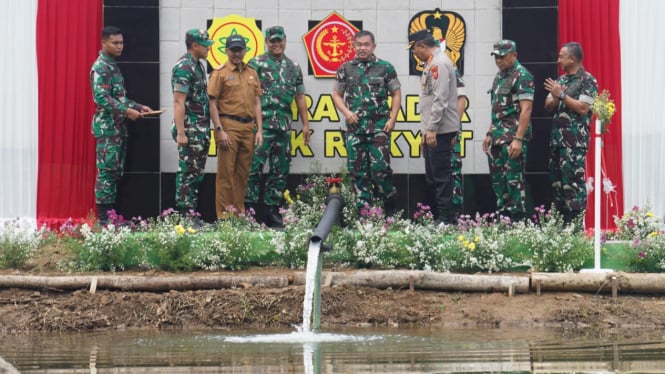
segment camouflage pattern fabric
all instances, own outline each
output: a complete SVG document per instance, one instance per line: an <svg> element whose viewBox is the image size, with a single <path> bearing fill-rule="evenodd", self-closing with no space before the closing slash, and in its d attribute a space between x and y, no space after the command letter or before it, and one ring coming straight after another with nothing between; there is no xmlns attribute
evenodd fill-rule
<svg viewBox="0 0 665 374"><path fill-rule="evenodd" d="M395 68L389 62L373 57L368 61L361 61L356 58L343 64L338 70L336 76L336 91L344 94L345 106L359 117L359 122L355 125L347 124L347 131L360 134L372 134L381 132L390 115L390 109L388 105L388 100L390 93L401 88Z"/></svg>
<svg viewBox="0 0 665 374"><path fill-rule="evenodd" d="M549 171L552 184L554 204L556 208L562 215L565 221L569 222L584 211L587 205L587 193L585 181L585 171L586 149L582 149L562 147L557 147L550 150L550 158Z"/></svg>
<svg viewBox="0 0 665 374"><path fill-rule="evenodd" d="M516 159L512 159L508 154L508 146L504 145L500 146L492 146L488 155L491 180L493 189L496 197L497 210L505 214L506 213L514 217L516 213L525 213L525 180L524 173L527 156L527 149L526 142L523 142L522 149L522 154Z"/></svg>
<svg viewBox="0 0 665 374"><path fill-rule="evenodd" d="M390 166L390 136L382 131L390 115L390 108L388 104L388 100L392 92L401 88L399 80L395 69L391 63L373 56L369 61L361 61L357 58L346 62L339 68L336 75L335 90L343 94L346 107L358 116L358 123L354 125L346 124L347 168L352 178L356 197L356 207L361 208L366 203L374 205L373 196L385 200L395 197L397 191L392 184L392 170Z"/></svg>
<svg viewBox="0 0 665 374"><path fill-rule="evenodd" d="M143 106L127 98L123 77L118 66L114 60L100 51L99 56L91 67L90 78L94 101L97 106L92 123L92 133L96 140L96 163L98 170L95 187L96 204L115 204L117 197L117 182L123 174L124 165L126 154L127 134L126 111L130 108L140 111Z"/></svg>
<svg viewBox="0 0 665 374"><path fill-rule="evenodd" d="M587 201L587 194L585 182L585 162L590 138L590 122L592 115L591 110L581 116L560 101L554 115L550 143L550 159L549 168L553 191L553 198L555 206L562 214L565 220L569 221L586 209ZM597 80L581 66L575 74L564 74L558 78L558 83L565 87L564 92L573 99L582 101L592 106L594 98L598 93Z"/></svg>
<svg viewBox="0 0 665 374"><path fill-rule="evenodd" d="M519 100L533 100L535 88L533 75L516 60L514 66L506 71L499 71L495 77L491 91L491 113L492 127L490 152L488 156L493 189L497 200L497 210L516 216L524 214L525 186L524 169L527 158L527 141L531 136L531 123L526 131L522 145L522 154L516 159L511 159L508 153L508 149L518 128L520 111Z"/></svg>
<svg viewBox="0 0 665 374"><path fill-rule="evenodd" d="M346 136L347 158L347 168L352 179L356 198L356 207L360 210L366 203L371 206L376 205L372 200L373 195L385 200L395 197L396 191L392 183L392 170L390 166L390 136L383 132L376 134L369 134L347 133ZM376 194L372 193L376 190Z"/></svg>
<svg viewBox="0 0 665 374"><path fill-rule="evenodd" d="M191 131L204 132L209 138L210 126L209 98L207 92L207 85L204 71L200 62L196 61L190 53L186 53L179 58L172 69L171 85L174 92L186 93L185 108L185 127L186 131L191 127Z"/></svg>
<svg viewBox="0 0 665 374"><path fill-rule="evenodd" d="M263 145L256 150L252 161L246 194L246 203L256 204L259 199L261 187L261 176L265 163L269 164L269 171L264 194L264 202L269 206L277 206L281 204L283 192L286 188L287 180L290 170L291 157L290 152L291 104L297 95L304 94L305 90L302 72L300 66L285 55L278 59L267 53L249 61L248 65L257 71L262 90L261 102L263 121Z"/></svg>
<svg viewBox="0 0 665 374"><path fill-rule="evenodd" d="M263 129L263 142L260 148L256 149L250 171L248 185L246 193L245 202L251 204L255 204L259 199L261 187L261 175L265 164L268 162L269 168L264 195L264 201L267 206L279 206L282 200L283 192L286 188L287 184L287 180L290 170L291 157L290 138L290 133L285 131L272 129Z"/></svg>
<svg viewBox="0 0 665 374"><path fill-rule="evenodd" d="M451 156L453 186L452 203L454 208L458 215L461 213L463 206L463 182L462 165L461 148L462 136L459 132L456 137L456 143Z"/></svg>
<svg viewBox="0 0 665 374"><path fill-rule="evenodd" d="M186 212L190 210L198 211L198 195L199 189L204 179L205 173L204 171L210 144L210 140L209 135L205 136L203 132L195 131L190 132L186 131L189 141L187 146L178 146L178 168L176 174L175 197L177 211ZM172 136L175 140L177 136L177 131L172 131Z"/></svg>
<svg viewBox="0 0 665 374"><path fill-rule="evenodd" d="M492 135L492 145L510 144L514 137L518 127L520 109L519 104L519 100L529 100L533 101L535 89L534 79L532 74L517 61L514 66L506 71L499 71L495 77L491 91L491 119L493 127ZM529 141L531 137L531 126L530 123L524 138Z"/></svg>
<svg viewBox="0 0 665 374"><path fill-rule="evenodd" d="M95 186L95 192L96 204L106 204L110 205L115 204L117 195L117 184L123 174L123 167L125 162L126 154L127 134L120 135L104 136L95 138L96 142L96 166L98 170Z"/></svg>
<svg viewBox="0 0 665 374"><path fill-rule="evenodd" d="M182 212L198 209L198 192L204 178L204 170L210 143L210 122L209 101L205 73L200 63L194 59L190 53L186 53L179 58L172 69L171 85L174 92L186 93L184 123L185 133L188 138L188 146L178 146L178 169L176 173L175 201L177 209ZM175 141L177 137L177 130L174 121L170 132Z"/></svg>
<svg viewBox="0 0 665 374"><path fill-rule="evenodd" d="M274 58L268 52L249 61L248 65L256 70L258 74L262 89L261 102L263 121L263 129L274 129L286 131L291 130L291 104L296 96L305 92L302 72L300 66L285 55L280 59Z"/></svg>
<svg viewBox="0 0 665 374"><path fill-rule="evenodd" d="M127 98L124 83L124 79L116 62L101 51L100 50L99 56L93 64L90 73L90 79L94 101L97 106L93 119L92 126L92 133L95 137L108 136L112 136L126 133L126 110L130 108L140 111L143 106Z"/></svg>
<svg viewBox="0 0 665 374"><path fill-rule="evenodd" d="M451 155L453 186L452 202L454 210L456 211L457 215L461 214L463 207L463 191L464 189L463 184L462 163L461 150L462 134L460 131L457 135L455 146ZM458 91L458 97L464 95L465 84L463 79L459 70L455 68L455 74ZM460 126L461 128L461 121Z"/></svg>

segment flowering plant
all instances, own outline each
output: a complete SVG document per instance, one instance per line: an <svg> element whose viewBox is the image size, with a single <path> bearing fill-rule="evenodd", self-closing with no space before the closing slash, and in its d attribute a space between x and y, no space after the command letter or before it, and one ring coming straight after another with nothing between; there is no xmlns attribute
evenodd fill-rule
<svg viewBox="0 0 665 374"><path fill-rule="evenodd" d="M607 233L607 239L626 240L645 239L650 233L661 230L661 224L660 220L651 210L649 204L647 204L642 207L634 206L631 210L626 212L620 217L614 215L614 219L617 229L615 233Z"/></svg>
<svg viewBox="0 0 665 374"><path fill-rule="evenodd" d="M608 90L603 90L600 94L594 97L593 112L601 123L601 133L607 133L607 127L611 122L612 117L616 111L616 107L613 100L610 98L610 94Z"/></svg>

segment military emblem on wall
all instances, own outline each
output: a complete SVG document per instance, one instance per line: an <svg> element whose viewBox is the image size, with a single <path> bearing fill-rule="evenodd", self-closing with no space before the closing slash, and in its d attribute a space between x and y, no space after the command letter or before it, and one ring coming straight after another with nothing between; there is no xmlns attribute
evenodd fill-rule
<svg viewBox="0 0 665 374"><path fill-rule="evenodd" d="M254 18L248 18L233 14L222 18L214 18L208 28L209 38L215 42L210 48L207 60L213 68L226 62L228 58L225 51L226 45L226 39L231 35L237 34L242 35L246 42L247 50L244 60L246 62L255 57L264 53L264 37Z"/></svg>
<svg viewBox="0 0 665 374"><path fill-rule="evenodd" d="M317 77L334 77L339 66L346 61L352 59L355 55L353 47L353 37L362 27L362 23L351 22L342 17L338 12L333 12L324 19L313 26L311 24L317 21L310 21L310 28L308 32L302 37L306 48L310 64L310 73Z"/></svg>
<svg viewBox="0 0 665 374"><path fill-rule="evenodd" d="M423 11L418 13L411 18L408 27L408 34L416 32L425 29L431 30L435 39L439 40L441 47L450 58L462 75L464 74L464 47L466 36L466 27L464 19L457 13L450 11L442 11L438 8L433 10ZM422 63L415 55L411 54L409 61L409 75L421 75L422 71Z"/></svg>

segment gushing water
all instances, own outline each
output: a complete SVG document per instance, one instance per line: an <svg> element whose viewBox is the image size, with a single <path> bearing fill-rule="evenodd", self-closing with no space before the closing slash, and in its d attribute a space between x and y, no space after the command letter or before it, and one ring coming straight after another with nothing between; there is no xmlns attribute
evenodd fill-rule
<svg viewBox="0 0 665 374"><path fill-rule="evenodd" d="M311 332L311 324L313 304L314 288L315 278L317 270L321 242L317 241L311 240L309 246L308 253L308 257L306 269L306 280L304 300L303 311L303 317L302 332L306 333Z"/></svg>

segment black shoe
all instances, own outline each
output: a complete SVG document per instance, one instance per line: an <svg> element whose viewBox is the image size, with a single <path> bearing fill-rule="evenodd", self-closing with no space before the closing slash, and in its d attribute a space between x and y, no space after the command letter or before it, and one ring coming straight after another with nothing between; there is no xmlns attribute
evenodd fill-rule
<svg viewBox="0 0 665 374"><path fill-rule="evenodd" d="M247 202L245 202L244 205L245 214L251 216L255 216L256 214L256 207L255 203Z"/></svg>
<svg viewBox="0 0 665 374"><path fill-rule="evenodd" d="M385 199L384 202L384 212L386 217L392 217L395 215L396 211L396 206L397 194L393 194L392 196Z"/></svg>
<svg viewBox="0 0 665 374"><path fill-rule="evenodd" d="M284 228L283 222L283 218L279 212L279 206L267 206L267 213L265 214L265 218L264 223L265 221L266 226L273 228Z"/></svg>
<svg viewBox="0 0 665 374"><path fill-rule="evenodd" d="M109 212L115 209L115 208L113 204L97 204L97 220L100 226L106 226L109 222Z"/></svg>

